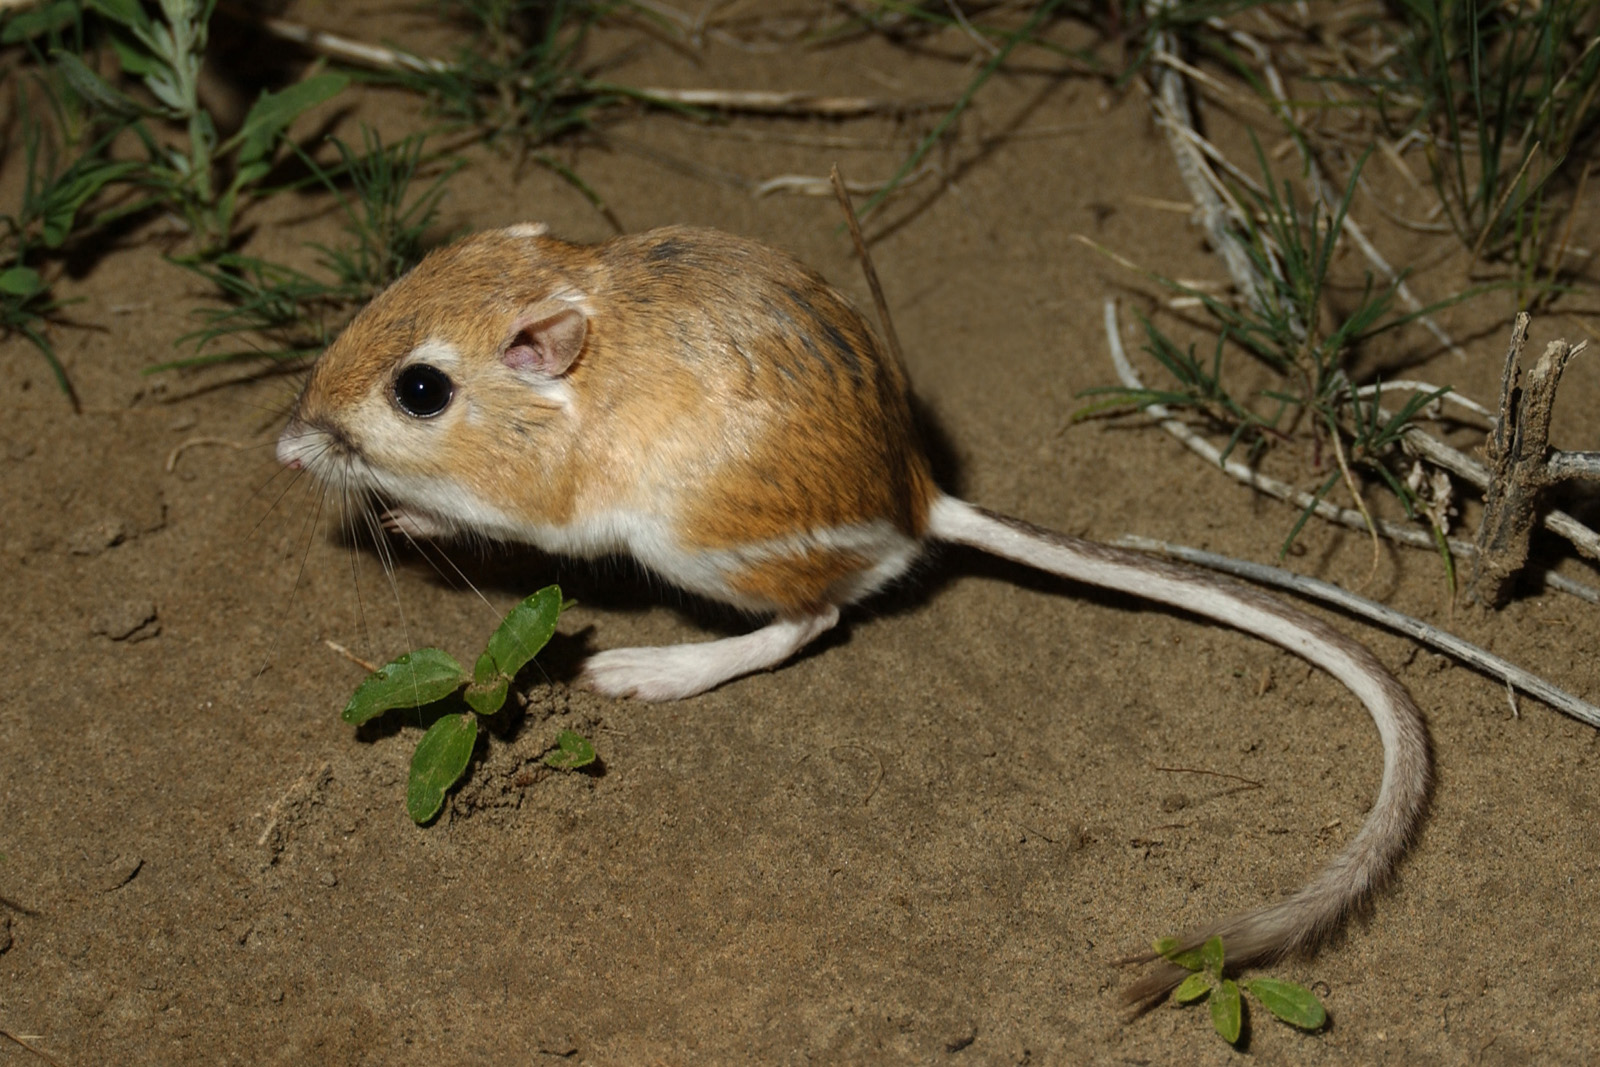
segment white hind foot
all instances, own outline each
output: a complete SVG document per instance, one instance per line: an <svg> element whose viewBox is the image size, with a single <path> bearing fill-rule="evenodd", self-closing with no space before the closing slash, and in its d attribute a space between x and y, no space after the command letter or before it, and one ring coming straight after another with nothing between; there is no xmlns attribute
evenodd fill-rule
<svg viewBox="0 0 1600 1067"><path fill-rule="evenodd" d="M746 635L706 642L654 647L623 648L599 652L587 659L579 682L602 694L654 701L676 700L702 693L734 678L776 666L838 623L838 607L830 606L813 616L780 619Z"/></svg>

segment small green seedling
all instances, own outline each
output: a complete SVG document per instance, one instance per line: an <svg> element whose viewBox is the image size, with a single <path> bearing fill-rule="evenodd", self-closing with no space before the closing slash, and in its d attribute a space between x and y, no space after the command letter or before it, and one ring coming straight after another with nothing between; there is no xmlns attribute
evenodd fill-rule
<svg viewBox="0 0 1600 1067"><path fill-rule="evenodd" d="M592 744L580 734L570 730L562 730L557 736L557 748L547 753L544 757L545 764L555 769L574 770L592 764L597 758Z"/></svg>
<svg viewBox="0 0 1600 1067"><path fill-rule="evenodd" d="M197 354L148 367L147 374L244 358L300 359L323 351L356 305L366 302L421 260L426 232L435 224L447 181L463 163L448 163L422 192L415 188L420 169L429 162L421 134L387 145L373 129L363 126L361 153L337 138L329 138L341 161L325 166L290 142L314 182L334 194L345 217L346 241L333 245L312 244L322 271L312 274L283 263L227 251L211 258L180 260L180 264L214 284L226 305L197 309L205 325L178 338L176 344L193 343ZM258 343L217 352L203 351L215 341L248 333L270 340L277 347L263 348Z"/></svg>
<svg viewBox="0 0 1600 1067"><path fill-rule="evenodd" d="M1252 979L1239 983L1224 976L1224 952L1221 937L1213 937L1197 948L1180 951L1177 939L1168 937L1155 942L1154 951L1171 962L1192 972L1173 992L1173 1001L1186 1007L1207 1000L1213 1028L1229 1044L1239 1044L1246 1011L1240 985L1259 1000L1264 1007L1283 1022L1310 1033L1321 1028L1326 1024L1326 1011L1313 992L1293 982L1268 978Z"/></svg>
<svg viewBox="0 0 1600 1067"><path fill-rule="evenodd" d="M283 156L289 128L300 116L343 90L350 78L338 73L315 73L278 91L261 93L236 129L225 138L198 91L215 0L161 0L157 18L137 0L90 0L88 5L106 24L122 72L144 84L145 98L129 96L71 50L56 50L51 56L72 88L91 107L125 122L144 148L146 158L124 179L146 194L126 209L131 212L161 205L176 210L188 224L196 256L206 260L226 251L235 237L235 218L244 203L268 194L264 181Z"/></svg>
<svg viewBox="0 0 1600 1067"><path fill-rule="evenodd" d="M553 634L559 614L571 603L563 601L559 588L553 585L537 591L511 610L491 637L470 674L443 650L428 647L404 654L371 674L357 689L341 715L346 722L358 725L395 708L417 708L449 700L459 705L444 712L427 730L413 754L406 799L407 812L419 826L437 817L449 790L460 780L471 758L478 731L478 717L497 713L504 704L516 674L542 650ZM559 769L577 769L595 761L593 745L576 733L565 729L558 738L558 748L545 756L545 763Z"/></svg>

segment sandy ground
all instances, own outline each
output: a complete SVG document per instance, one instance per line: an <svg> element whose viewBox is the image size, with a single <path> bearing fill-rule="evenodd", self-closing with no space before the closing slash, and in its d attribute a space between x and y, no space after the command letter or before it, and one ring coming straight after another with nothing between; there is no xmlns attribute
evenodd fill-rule
<svg viewBox="0 0 1600 1067"><path fill-rule="evenodd" d="M1112 962L1156 935L1281 896L1353 834L1375 792L1381 749L1350 694L1285 652L1171 613L950 551L786 668L665 707L604 699L567 685L586 649L694 639L735 626L618 566L452 552L490 603L405 554L389 586L371 549L350 549L306 490L275 472L270 448L295 381L230 371L150 377L203 297L152 223L62 282L72 324L53 334L87 407L71 417L35 352L16 338L0 345L0 521L7 677L0 718L0 1025L61 1064L1017 1063L1232 1061L1200 1013L1162 1009L1130 1022L1115 997L1130 975ZM1129 342L1154 294L1072 238L1079 233L1177 277L1222 277L1185 215L1148 206L1185 195L1139 91L1119 94L1035 51L986 86L943 162L955 181L916 185L876 227L875 253L950 487L987 506L1090 537L1136 532L1271 562L1294 514L1237 487L1137 420L1068 424L1077 393L1112 378L1099 323L1103 297L1119 295ZM1513 718L1501 685L1405 641L1338 618L1396 671L1427 714L1439 770L1429 817L1394 884L1323 953L1276 969L1321 990L1333 1024L1310 1038L1257 1015L1249 1048L1257 1063L1579 1063L1596 1056L1595 732L1527 699ZM889 122L735 121L720 129L658 115L621 121L565 156L634 230L676 221L719 226L788 246L868 305L832 199L752 195L735 185L783 174L887 176L915 131ZM485 742L470 780L431 829L411 825L401 800L415 728L354 731L337 714L363 672L323 645L330 638L375 661L425 643L467 653L517 597L554 579L575 597L523 719ZM951 96L970 74L971 42L954 34L906 51L874 39L774 56L600 38L619 82ZM1387 549L1366 592L1481 643L1582 695L1600 692L1594 607L1557 594L1527 596L1495 616L1449 603L1437 557ZM541 219L571 238L603 239L608 224L550 172L473 149L445 207L450 227ZM1490 297L1444 318L1474 354L1465 362L1403 332L1369 356L1489 399L1499 377L1506 301ZM304 243L338 236L326 200L284 198L251 215L253 250L310 264ZM1290 566L1353 587L1367 579L1371 548L1362 536L1310 526ZM1565 385L1556 439L1568 448L1600 447L1598 364L1580 358ZM538 758L563 726L592 736L604 765L596 774L542 774ZM394 138L424 123L411 98L367 90L337 129L367 118ZM1429 297L1461 287L1459 256L1415 277ZM1396 260L1414 262L1435 246L1378 230ZM1535 323L1535 342L1582 327L1557 315ZM1286 453L1276 469L1309 485L1306 456ZM0 1039L0 1065L47 1062ZM1213 112L1220 141L1244 145L1236 119ZM1600 222L1591 211L1577 238L1593 248Z"/></svg>

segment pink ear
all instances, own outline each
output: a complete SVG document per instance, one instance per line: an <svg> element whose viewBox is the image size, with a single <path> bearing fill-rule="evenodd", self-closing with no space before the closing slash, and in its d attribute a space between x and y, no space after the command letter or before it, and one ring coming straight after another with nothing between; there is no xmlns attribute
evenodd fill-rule
<svg viewBox="0 0 1600 1067"><path fill-rule="evenodd" d="M578 309L566 305L554 311L547 305L540 305L518 320L501 355L501 361L514 370L531 370L550 377L557 377L565 373L581 352L587 334L587 317Z"/></svg>

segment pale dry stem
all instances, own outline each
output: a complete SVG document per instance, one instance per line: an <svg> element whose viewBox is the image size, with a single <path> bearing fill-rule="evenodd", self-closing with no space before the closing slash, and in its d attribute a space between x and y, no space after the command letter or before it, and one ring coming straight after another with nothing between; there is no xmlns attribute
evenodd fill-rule
<svg viewBox="0 0 1600 1067"><path fill-rule="evenodd" d="M1448 632L1353 593L1337 585L1277 568L1142 537L1127 536L1117 539L1116 545L1154 552L1324 601L1437 649L1539 699L1562 712L1591 725L1600 727L1600 709L1550 682Z"/></svg>
<svg viewBox="0 0 1600 1067"><path fill-rule="evenodd" d="M869 285L890 352L897 363L903 363L903 354L888 305L861 229L858 216L854 210L847 184L838 165L834 164L831 170L832 185L845 218L865 277Z"/></svg>
<svg viewBox="0 0 1600 1067"><path fill-rule="evenodd" d="M1174 64L1158 66L1152 108L1165 132L1182 179L1196 205L1196 214L1214 249L1222 256L1236 288L1247 301L1265 284L1243 252L1228 219L1243 219L1238 205L1219 189L1222 181L1212 172L1212 163L1239 174L1192 126L1188 94ZM1490 480L1488 472L1472 458L1429 435L1418 426L1405 429L1402 439L1405 449L1487 491ZM1413 313L1424 307L1395 269L1382 257L1360 226L1346 213L1340 232L1348 235L1367 260L1395 287L1396 295ZM1323 501L1313 509L1320 517L1346 525L1367 527L1401 542L1433 547L1429 534L1384 523L1369 526L1359 512L1347 512ZM1584 555L1600 561L1600 536L1565 513L1551 509L1542 516L1545 527L1569 540ZM1230 30L1230 37L1262 62L1281 109L1290 105L1266 47L1248 34ZM1235 477L1281 499L1296 500L1305 506L1310 497L1282 484L1270 489L1271 480L1257 474L1229 471ZM1307 159L1311 184L1317 197L1332 210L1339 200L1322 176L1315 159ZM1419 315L1418 322L1460 359L1467 354L1431 317ZM1171 39L1159 36L1155 52L1171 54ZM1214 448L1196 438L1202 454ZM1171 419L1164 425L1175 433Z"/></svg>
<svg viewBox="0 0 1600 1067"><path fill-rule="evenodd" d="M757 114L841 118L947 109L952 101L915 101L849 96L827 96L805 91L783 91L642 87L624 87L627 93L644 101L677 106ZM263 16L229 5L229 14L253 23L271 35L333 59L368 69L388 72L441 73L455 68L448 62L323 31L290 20Z"/></svg>
<svg viewBox="0 0 1600 1067"><path fill-rule="evenodd" d="M191 448L203 446L215 446L226 447L236 451L247 451L261 446L260 445L214 436L195 436L187 439L175 447L169 452L164 464L165 473L174 473L180 457Z"/></svg>
<svg viewBox="0 0 1600 1067"><path fill-rule="evenodd" d="M1359 511L1338 506L1256 470L1236 459L1223 460L1221 450L1174 416L1167 406L1153 403L1144 409L1163 429L1209 463L1217 466L1229 477L1260 492L1303 509L1309 508L1320 518L1364 533L1375 527L1382 536L1402 545L1437 551L1438 545L1431 532L1377 518L1371 525ZM1118 331L1115 301L1105 301L1103 320L1110 354L1120 382L1129 389L1141 390L1146 387L1127 357ZM1456 473L1467 471L1488 483L1487 471L1425 433L1404 436L1403 444L1430 443L1441 451L1418 453L1437 462L1436 457L1465 464ZM1548 572L1543 579L1546 585L1593 603L1600 603L1600 589ZM1475 558L1478 547L1472 542L1455 538L1445 538L1450 552L1458 558ZM1555 533L1567 528L1554 521L1558 516L1574 527L1580 524L1557 511L1545 514L1545 525Z"/></svg>
<svg viewBox="0 0 1600 1067"><path fill-rule="evenodd" d="M1339 433L1336 430L1330 435L1332 450L1341 473L1341 477L1355 504L1370 534L1372 553L1371 567L1361 586L1369 584L1377 574L1382 558L1382 547L1379 532L1349 465Z"/></svg>

